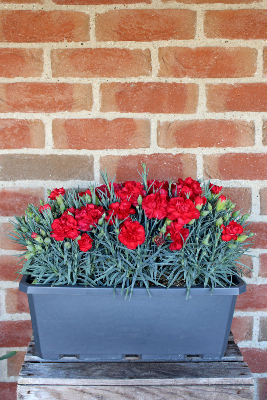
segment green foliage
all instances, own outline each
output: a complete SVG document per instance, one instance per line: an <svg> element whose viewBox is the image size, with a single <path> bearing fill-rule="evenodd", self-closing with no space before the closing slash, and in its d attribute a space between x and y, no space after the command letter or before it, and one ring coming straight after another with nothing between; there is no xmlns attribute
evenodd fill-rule
<svg viewBox="0 0 267 400"><path fill-rule="evenodd" d="M13 356L18 352L16 351L12 351L0 357L0 361L6 359L7 359Z"/></svg>
<svg viewBox="0 0 267 400"><path fill-rule="evenodd" d="M165 236L164 243L157 245L153 239L159 235L163 236L170 221L147 218L140 203L136 208L136 213L132 218L140 223L144 227L146 239L144 243L132 251L118 240L121 220L116 219L114 226L102 218L99 224L87 232L93 240L93 247L86 252L80 251L78 243L78 238L74 240L66 239L59 241L50 236L52 222L61 216L64 211L72 207L76 209L91 203L102 206L107 211L109 204L119 201L111 183L110 196L104 194L100 200L97 195L99 190L94 186L89 187L93 196L78 196L79 189L74 189L54 200L48 200L51 208L42 212L31 203L26 210L25 216L15 218L13 240L21 244L25 249L23 256L25 262L20 274L30 274L33 284L64 285L73 285L121 287L122 291L126 288L126 293L131 293L135 286L146 287L148 291L151 286L169 287L174 285L179 286L185 286L189 290L194 285L202 285L211 287L231 285L233 276L240 275L245 267L240 260L241 256L249 250L251 243L246 240L249 235L246 221L248 216L243 216L237 211L233 212L234 206L229 199L223 205L217 202L220 194L216 195L210 192L209 183L203 184L203 194L208 200L206 204L202 206L199 218L186 225L189 230L189 236L180 251L170 251L170 238ZM222 241L221 223L227 225L231 221L235 221L243 227L246 236L241 240ZM148 192L146 169L143 176L144 189ZM109 183L106 173L101 176L108 187ZM37 237L32 238L32 232L38 233ZM171 181L168 193L171 197Z"/></svg>

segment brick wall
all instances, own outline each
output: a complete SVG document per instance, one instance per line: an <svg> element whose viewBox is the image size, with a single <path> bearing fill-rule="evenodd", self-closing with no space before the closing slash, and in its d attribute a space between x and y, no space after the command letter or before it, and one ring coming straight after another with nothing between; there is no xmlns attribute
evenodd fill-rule
<svg viewBox="0 0 267 400"><path fill-rule="evenodd" d="M77 185L84 186L87 181L100 180L99 169L107 168L111 175L117 173L117 180L138 178L137 169L142 161L146 161L154 178L203 177L214 179L227 188L226 193L246 212L252 212L253 230L257 233L251 272L246 278L249 285L247 293L238 300L233 327L234 334L256 379L256 398L267 399L267 116L267 0L183 0L179 1L157 0L25 0L0 0L0 193L0 354L15 349L19 351L15 357L0 363L0 388L2 400L15 400L16 380L31 331L27 302L24 295L17 291L18 283L13 283L16 269L16 247L5 235L10 228L9 220L15 213L21 214L28 202L36 202L46 194L46 188Z"/></svg>

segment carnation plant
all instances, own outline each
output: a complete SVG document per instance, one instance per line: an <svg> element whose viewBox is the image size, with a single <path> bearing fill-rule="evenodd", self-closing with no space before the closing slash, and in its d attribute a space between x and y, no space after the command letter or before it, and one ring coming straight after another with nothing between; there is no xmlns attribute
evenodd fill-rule
<svg viewBox="0 0 267 400"><path fill-rule="evenodd" d="M146 287L148 293L151 286L167 287L176 286L185 286L188 294L191 286L200 285L211 288L232 285L234 275L241 275L245 267L240 260L241 256L246 253L250 246L249 238L254 235L248 229L247 214L242 216L240 211L234 211L235 205L221 193L223 188L207 182L202 183L191 178L175 181L160 181L147 178L146 164L143 164L142 182L128 181L121 183L109 182L106 171L102 176L104 184L100 186L92 185L85 191L74 189L67 191L63 188L48 191L48 202L38 207L30 203L23 217L15 217L13 240L21 244L25 249L23 256L25 263L19 273L30 275L32 284L68 285L102 286L126 289L126 294L135 287Z"/></svg>

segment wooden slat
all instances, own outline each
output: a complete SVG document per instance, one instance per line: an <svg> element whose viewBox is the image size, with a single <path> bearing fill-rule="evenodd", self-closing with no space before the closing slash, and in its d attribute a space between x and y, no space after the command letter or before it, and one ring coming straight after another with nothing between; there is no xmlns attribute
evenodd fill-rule
<svg viewBox="0 0 267 400"><path fill-rule="evenodd" d="M160 400L164 399L173 400L240 400L253 400L253 387L237 386L226 386L222 385L212 386L206 386L201 389L197 386L185 386L181 387L165 386L136 386L132 387L96 386L92 387L70 386L52 386L48 385L35 387L37 386L18 386L18 400L34 400L38 399L47 400L100 400Z"/></svg>

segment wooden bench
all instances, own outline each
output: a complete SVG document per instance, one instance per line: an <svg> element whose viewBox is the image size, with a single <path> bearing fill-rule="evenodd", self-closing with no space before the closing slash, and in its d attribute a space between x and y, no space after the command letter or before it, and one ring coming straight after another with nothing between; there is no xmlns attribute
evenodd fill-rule
<svg viewBox="0 0 267 400"><path fill-rule="evenodd" d="M32 400L36 399L49 400L149 400L185 400L190 399L201 400L222 400L253 399L253 377L239 350L230 334L227 350L221 362L203 361L194 358L179 362L146 362L131 360L120 362L90 362L80 361L74 358L63 358L56 362L42 360L36 354L33 340L30 344L18 379L18 400Z"/></svg>

